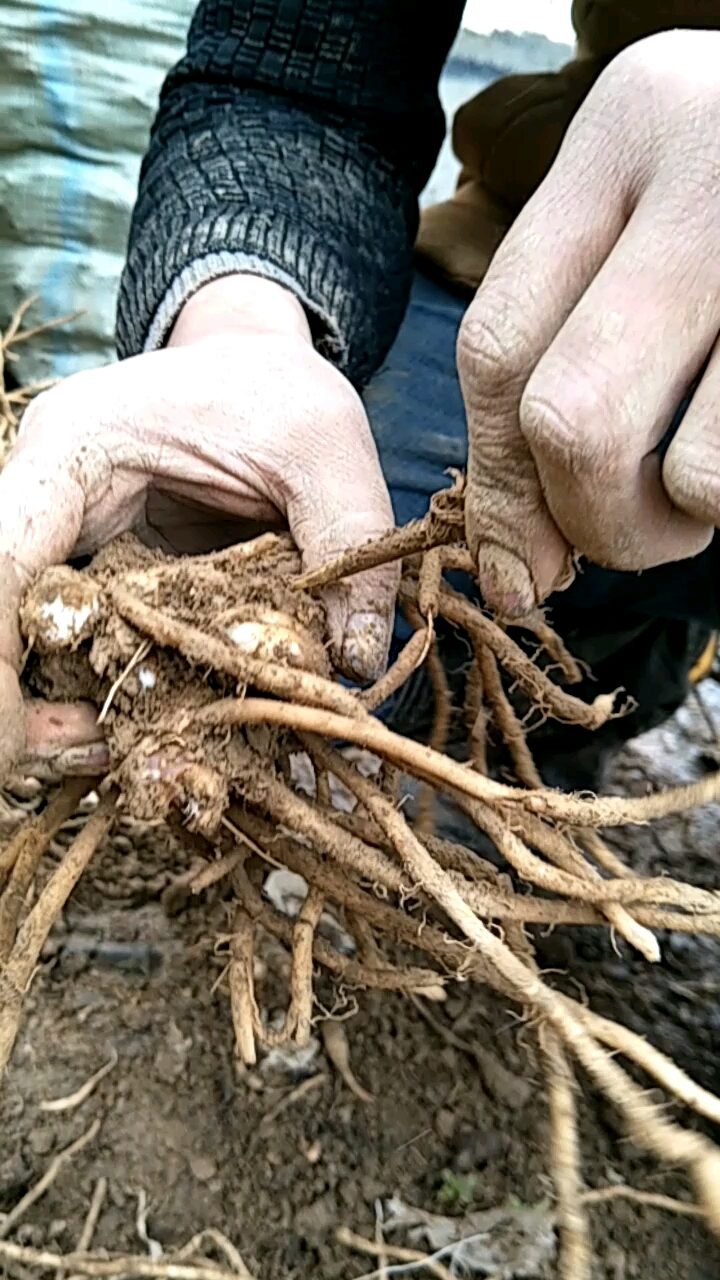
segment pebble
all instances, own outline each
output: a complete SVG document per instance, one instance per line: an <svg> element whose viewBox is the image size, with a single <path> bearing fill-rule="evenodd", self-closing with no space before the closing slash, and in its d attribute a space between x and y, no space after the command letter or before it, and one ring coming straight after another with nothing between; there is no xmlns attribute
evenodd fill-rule
<svg viewBox="0 0 720 1280"><path fill-rule="evenodd" d="M19 1226L17 1230L16 1237L18 1243L23 1246L28 1246L34 1248L41 1248L45 1241L45 1233L43 1227L38 1224L24 1223Z"/></svg>
<svg viewBox="0 0 720 1280"><path fill-rule="evenodd" d="M294 1220L294 1230L300 1238L316 1241L328 1232L338 1219L337 1203L333 1192L328 1192L308 1206L301 1209L296 1213Z"/></svg>
<svg viewBox="0 0 720 1280"><path fill-rule="evenodd" d="M445 1142L450 1141L455 1130L456 1118L453 1112L445 1108L441 1108L436 1114L435 1119L435 1127L439 1137Z"/></svg>
<svg viewBox="0 0 720 1280"><path fill-rule="evenodd" d="M28 1137L29 1144L34 1154L39 1155L47 1155L52 1149L55 1143L55 1134L53 1129L48 1126L35 1127L29 1132Z"/></svg>
<svg viewBox="0 0 720 1280"><path fill-rule="evenodd" d="M188 1161L191 1172L197 1181L205 1183L211 1180L215 1175L217 1171L217 1166L213 1159L206 1155L193 1153L189 1158Z"/></svg>
<svg viewBox="0 0 720 1280"><path fill-rule="evenodd" d="M7 1195L14 1193L30 1179L32 1172L20 1153L16 1153L0 1161L0 1194Z"/></svg>
<svg viewBox="0 0 720 1280"><path fill-rule="evenodd" d="M154 1062L155 1073L164 1083L172 1083L182 1076L186 1070L188 1054L192 1044L192 1039L184 1036L174 1020L170 1020L166 1035L165 1042L157 1052Z"/></svg>

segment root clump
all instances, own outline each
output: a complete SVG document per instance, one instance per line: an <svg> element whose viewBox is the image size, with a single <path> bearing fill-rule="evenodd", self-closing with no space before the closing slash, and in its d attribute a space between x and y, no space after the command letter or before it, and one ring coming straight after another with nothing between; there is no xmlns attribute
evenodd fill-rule
<svg viewBox="0 0 720 1280"><path fill-rule="evenodd" d="M19 1021L21 1000L44 937L118 810L152 823L170 822L201 844L217 875L204 868L198 890L222 881L233 923L228 945L228 980L238 1057L251 1065L260 1046L306 1045L318 1015L312 986L318 965L347 987L393 990L424 1000L442 1000L449 979L484 982L520 1005L537 1028L548 1081L562 1276L588 1280L592 1263L577 1136L575 1061L619 1109L635 1141L661 1160L686 1166L708 1224L720 1233L720 1153L704 1135L675 1123L620 1063L623 1058L701 1115L718 1120L720 1103L641 1039L556 991L536 966L526 924L606 923L651 961L659 958L658 928L720 934L720 894L673 881L635 878L605 845L597 830L720 798L720 773L685 791L633 800L569 796L542 787L513 690L543 715L595 729L624 709L620 693L602 693L588 704L571 691L581 673L540 612L524 621L549 663L536 662L516 632L452 590L443 574L473 567L463 541L463 482L458 476L423 520L305 576L290 537L272 534L209 556L174 561L125 535L99 554L85 571L55 568L40 576L24 598L21 623L30 650L25 672L26 691L54 699L91 698L101 714L110 759L103 800L23 921L27 886L55 830L52 815L0 852L2 952L0 963L0 1070L7 1062ZM316 589L398 557L405 559L400 601L414 634L388 674L371 690L352 690L335 681L325 643L325 617ZM454 708L438 656L435 627L440 618L465 632L473 659L464 714L470 733L470 760L460 764L444 752ZM421 664L427 662L435 700L435 730L427 747L392 732L371 714ZM269 1028L255 998L253 962L260 930L271 932L291 951L288 1006L283 1025ZM508 865L501 871L468 849L435 836L433 817L437 792L451 796L492 840ZM308 895L293 920L266 899L261 886L268 865L302 876ZM400 771L422 783L420 817L414 829L396 801ZM488 734L504 742L516 776L506 784L486 775ZM327 909L341 916L355 947L350 956L330 942L319 927ZM294 760L311 766L309 796L292 788ZM369 773L366 760L337 748L343 741L375 754L378 771ZM59 809L79 803L83 787L67 783Z"/></svg>

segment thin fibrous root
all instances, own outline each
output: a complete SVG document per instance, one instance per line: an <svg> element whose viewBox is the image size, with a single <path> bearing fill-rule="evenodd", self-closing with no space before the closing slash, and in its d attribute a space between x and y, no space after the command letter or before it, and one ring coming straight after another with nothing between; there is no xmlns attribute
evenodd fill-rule
<svg viewBox="0 0 720 1280"><path fill-rule="evenodd" d="M591 705L568 693L553 682L545 672L541 671L506 632L482 613L480 609L444 583L440 593L440 615L466 631L475 645L487 645L505 668L535 705L561 722L578 724L590 729L597 729L615 715L616 694L600 694ZM417 595L411 584L403 584L400 597L402 602Z"/></svg>
<svg viewBox="0 0 720 1280"><path fill-rule="evenodd" d="M422 993L428 988L435 993L442 977L433 971L412 966L402 970L389 965L383 968L368 967L342 955L323 939L316 936L313 945L313 955L315 960L340 978L349 987ZM233 874L235 891L251 917L265 929L287 945L292 945L292 934L293 922L274 908L263 902L261 895L251 884L244 869L239 867Z"/></svg>
<svg viewBox="0 0 720 1280"><path fill-rule="evenodd" d="M439 608L439 597L443 571L442 548L438 546L428 549L423 556L419 576L417 606L422 619L426 621L437 616Z"/></svg>
<svg viewBox="0 0 720 1280"><path fill-rule="evenodd" d="M476 659L485 697L489 705L494 721L501 733L510 753L514 769L519 781L529 788L542 788L543 784L527 744L524 732L511 704L504 691L495 656L492 650L486 645L478 645L476 649Z"/></svg>
<svg viewBox="0 0 720 1280"><path fill-rule="evenodd" d="M486 775L488 771L487 746L487 731L488 713L484 703L484 689L478 661L474 658L467 677L464 711L464 718L469 740L469 762L476 771Z"/></svg>
<svg viewBox="0 0 720 1280"><path fill-rule="evenodd" d="M673 1062L641 1036L612 1020L601 1017L573 1000L575 1014L595 1037L610 1048L622 1054L640 1066L670 1093L701 1115L720 1125L720 1098L704 1089L694 1081Z"/></svg>
<svg viewBox="0 0 720 1280"><path fill-rule="evenodd" d="M40 815L30 818L15 834L0 854L0 887L21 857L31 863L34 869L50 843L67 819L72 816L83 797L95 784L95 779L77 777L67 780L57 795Z"/></svg>
<svg viewBox="0 0 720 1280"><path fill-rule="evenodd" d="M175 1261L172 1255L158 1259L151 1259L146 1256L118 1255L111 1257L75 1252L63 1255L44 1249L37 1249L7 1241L0 1241L0 1258L26 1266L58 1271L71 1270L82 1276L103 1278L132 1276L138 1280L253 1280L246 1268L242 1271L220 1267L211 1263L195 1263Z"/></svg>
<svg viewBox="0 0 720 1280"><path fill-rule="evenodd" d="M590 828L645 824L654 819L720 801L720 771L697 782L641 798L603 797L587 799L550 790L530 791L496 782L427 747L396 734L372 718L357 720L322 708L322 719L315 714L318 708L260 699L224 699L198 712L187 713L197 724L212 725L252 723L277 723L355 743L444 788L450 787L482 801L514 803L568 825Z"/></svg>
<svg viewBox="0 0 720 1280"><path fill-rule="evenodd" d="M594 797L587 799L552 791L526 793L522 801L531 811L547 815L557 821L574 826L593 828L629 825L642 825L666 816L686 812L691 809L720 801L720 769L697 782L674 787L643 797Z"/></svg>
<svg viewBox="0 0 720 1280"><path fill-rule="evenodd" d="M100 1129L101 1121L96 1119L85 1133L56 1155L50 1162L45 1172L36 1184L28 1190L22 1198L0 1222L0 1241L3 1241L24 1215L52 1184L61 1170L77 1153L94 1140Z"/></svg>
<svg viewBox="0 0 720 1280"><path fill-rule="evenodd" d="M595 868L589 864L568 837L530 813L513 813L511 821L514 830L522 835L523 839L538 849L557 866L570 874L596 882L602 882L602 878ZM642 925L619 903L608 903L603 908L606 918L621 936L650 962L657 963L661 957L659 945L654 935ZM627 872L624 878L630 878Z"/></svg>
<svg viewBox="0 0 720 1280"><path fill-rule="evenodd" d="M324 895L318 887L311 885L304 902L294 922L293 931L291 981L291 1000L288 1020L298 1047L306 1047L310 1040L312 1020L313 996L313 944L315 932L324 908Z"/></svg>
<svg viewBox="0 0 720 1280"><path fill-rule="evenodd" d="M464 537L464 519L462 507L464 480L458 472L451 487L432 496L429 513L423 519L391 531L379 538L355 548L351 548L326 564L301 575L291 583L294 590L314 590L367 570L429 550L436 546L462 541Z"/></svg>
<svg viewBox="0 0 720 1280"><path fill-rule="evenodd" d="M256 723L281 724L293 729L319 733L327 737L354 743L406 769L410 772L439 784L446 783L480 799L507 802L520 801L531 794L482 776L428 747L395 733L370 716L356 720L321 708L305 707L285 701L276 701L248 697L244 699L225 699L196 711L186 713L197 725L210 726L238 725Z"/></svg>
<svg viewBox="0 0 720 1280"><path fill-rule="evenodd" d="M424 1253L415 1249L392 1245L385 1242L372 1241L351 1231L345 1227L339 1227L336 1233L336 1239L340 1244L375 1257L386 1257L401 1263L418 1263L418 1268L423 1268L439 1280L454 1280L453 1274L441 1263Z"/></svg>
<svg viewBox="0 0 720 1280"><path fill-rule="evenodd" d="M537 638L548 655L560 669L565 680L569 683L580 683L583 677L583 673L579 663L568 650L560 636L548 623L541 610L539 609L525 616L516 623L511 624L531 631Z"/></svg>
<svg viewBox="0 0 720 1280"><path fill-rule="evenodd" d="M325 1019L321 1024L321 1034L325 1051L330 1061L337 1071L343 1081L354 1095L367 1104L375 1101L373 1095L363 1088L359 1083L352 1070L346 1031L344 1025L339 1021L331 1019Z"/></svg>
<svg viewBox="0 0 720 1280"><path fill-rule="evenodd" d="M553 1029L541 1028L540 1041L546 1063L551 1127L551 1150L552 1172L558 1200L557 1216L561 1234L561 1242L559 1276L564 1280L590 1280L592 1268L592 1251L588 1221L581 1198L582 1188L576 1102L576 1082L561 1041Z"/></svg>
<svg viewBox="0 0 720 1280"><path fill-rule="evenodd" d="M494 782L441 754L393 733L374 720L354 721L324 710L264 699L226 699L198 712L195 717L195 723L219 725L255 723L282 724L299 732L317 733L329 738L349 740L410 767L412 772L438 783L463 805L481 828L487 832L512 863L527 879L544 887L588 903L620 902L626 905L636 902L677 905L693 911L707 911L715 915L720 911L720 894L664 878L586 881L545 864L533 854L508 827L505 817L487 802L498 798L503 801L544 796L544 792L523 792ZM468 804L468 797L485 801L478 806Z"/></svg>
<svg viewBox="0 0 720 1280"><path fill-rule="evenodd" d="M706 890L664 877L648 878L630 878L619 880L586 879L557 867L551 867L535 855L508 824L503 814L482 801L476 801L455 790L453 794L456 801L481 829L487 833L510 864L525 879L541 888L564 895L582 902L597 904L621 903L627 906L639 903L678 905L690 911L706 911L716 914L720 908L720 892Z"/></svg>
<svg viewBox="0 0 720 1280"><path fill-rule="evenodd" d="M113 789L101 801L96 811L73 841L64 858L46 885L33 908L20 928L13 948L7 961L0 969L0 1080L4 1072L18 1031L23 997L30 982L44 943L53 924L83 872L112 825L118 791Z"/></svg>
<svg viewBox="0 0 720 1280"><path fill-rule="evenodd" d="M440 655L436 637L433 633L430 637L426 660L433 693L434 716L429 745L435 752L444 753L450 731L452 716L452 705L448 681ZM427 626L429 631L436 612L441 575L441 564L438 556L432 561L433 552L427 552L423 559L423 569L430 560L431 570L425 581L425 611L408 604L406 608L408 620L419 632L424 629L424 617L428 620ZM425 833L433 833L435 829L435 793L428 784L423 783L420 791L416 829ZM421 570L421 586L419 599L422 595L423 583Z"/></svg>
<svg viewBox="0 0 720 1280"><path fill-rule="evenodd" d="M424 627L415 632L387 672L372 686L360 695L361 704L369 711L375 711L404 684L414 670L422 664L427 654L430 643L430 637L428 628Z"/></svg>
<svg viewBox="0 0 720 1280"><path fill-rule="evenodd" d="M314 847L373 883L380 883L408 898L412 896L413 887L403 876L402 869L395 864L381 851L347 832L305 799L291 790L278 778L257 768L242 779L245 798L271 815L276 821L305 839L311 841ZM237 819L241 826L242 813L238 812ZM248 752L247 758L252 762L254 757ZM230 812L233 817L236 811L231 808Z"/></svg>
<svg viewBox="0 0 720 1280"><path fill-rule="evenodd" d="M254 993L254 977L253 973L255 924L242 905L236 911L233 935L230 944L230 962L228 974L232 1018L238 1055L243 1063L248 1066L256 1065L257 1057L255 1042L255 1028L260 1019Z"/></svg>
<svg viewBox="0 0 720 1280"><path fill-rule="evenodd" d="M424 519L394 530L378 539L345 552L329 563L301 575L291 583L293 589L311 591L337 582L342 579L427 550L439 541L438 533L428 520ZM447 541L452 540L452 531L448 530Z"/></svg>
<svg viewBox="0 0 720 1280"><path fill-rule="evenodd" d="M246 814L243 819L256 840L273 851L289 869L301 875L309 883L317 885L327 897L333 899L369 927L376 928L382 936L424 950L447 971L460 971L467 964L468 954L465 945L450 938L447 933L427 921L423 914L415 917L400 909L380 901L330 865L319 860L298 842L285 838L279 841L271 825L251 814ZM382 955L372 948L372 967L391 967ZM444 983L445 974L437 974L437 984Z"/></svg>

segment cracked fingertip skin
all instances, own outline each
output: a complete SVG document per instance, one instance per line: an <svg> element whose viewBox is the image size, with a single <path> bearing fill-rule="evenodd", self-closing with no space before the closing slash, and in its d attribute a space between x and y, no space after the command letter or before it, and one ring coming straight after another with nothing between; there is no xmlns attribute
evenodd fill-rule
<svg viewBox="0 0 720 1280"><path fill-rule="evenodd" d="M532 611L537 603L534 584L528 568L515 554L496 544L484 544L479 549L477 558L479 586L486 605L505 618L520 618Z"/></svg>
<svg viewBox="0 0 720 1280"><path fill-rule="evenodd" d="M0 660L0 783L7 777L24 751L26 742L25 709L16 673L9 664Z"/></svg>

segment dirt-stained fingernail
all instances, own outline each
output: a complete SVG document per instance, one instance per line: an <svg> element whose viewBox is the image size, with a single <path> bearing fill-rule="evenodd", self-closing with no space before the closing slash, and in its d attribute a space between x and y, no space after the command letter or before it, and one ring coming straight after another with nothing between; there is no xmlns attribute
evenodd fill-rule
<svg viewBox="0 0 720 1280"><path fill-rule="evenodd" d="M387 665L390 641L390 626L386 617L375 612L359 612L351 615L346 625L343 639L342 656L342 666L347 675L363 680L375 681L384 673Z"/></svg>
<svg viewBox="0 0 720 1280"><path fill-rule="evenodd" d="M536 607L536 594L533 580L525 563L507 549L496 544L482 544L478 552L478 583L484 600L487 606L505 618L520 618Z"/></svg>
<svg viewBox="0 0 720 1280"><path fill-rule="evenodd" d="M92 776L104 774L108 771L110 762L108 748L102 741L85 745L68 748L58 754L53 760L53 764L57 772L65 776Z"/></svg>

